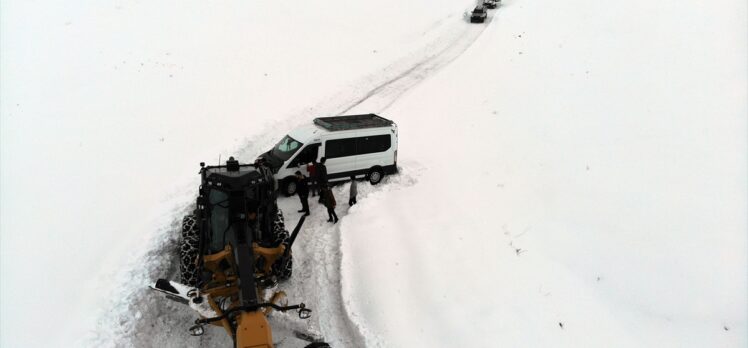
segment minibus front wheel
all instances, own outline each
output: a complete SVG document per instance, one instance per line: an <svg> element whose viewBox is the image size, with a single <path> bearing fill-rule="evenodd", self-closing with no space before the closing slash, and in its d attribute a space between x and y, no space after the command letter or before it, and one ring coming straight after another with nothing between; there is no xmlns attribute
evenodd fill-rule
<svg viewBox="0 0 748 348"><path fill-rule="evenodd" d="M282 181L281 190L284 195L288 197L292 196L297 193L296 192L297 188L297 183L295 178L293 177L287 177Z"/></svg>

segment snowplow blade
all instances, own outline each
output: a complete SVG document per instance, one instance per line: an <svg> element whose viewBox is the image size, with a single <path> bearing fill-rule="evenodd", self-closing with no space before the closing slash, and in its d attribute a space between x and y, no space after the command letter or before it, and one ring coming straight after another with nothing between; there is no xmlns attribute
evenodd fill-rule
<svg viewBox="0 0 748 348"><path fill-rule="evenodd" d="M191 308L199 313L203 317L209 318L218 316L218 313L210 306L210 300L207 295L201 294L197 288L192 287L182 284L164 279L158 279L150 288L164 294L166 298L189 306Z"/></svg>

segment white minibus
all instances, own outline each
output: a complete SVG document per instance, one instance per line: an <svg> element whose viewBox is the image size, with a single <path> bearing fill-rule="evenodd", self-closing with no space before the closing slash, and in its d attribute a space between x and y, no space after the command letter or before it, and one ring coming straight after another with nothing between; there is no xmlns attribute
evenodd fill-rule
<svg viewBox="0 0 748 348"><path fill-rule="evenodd" d="M295 171L299 171L308 176L307 165L315 160L319 163L322 158L326 159L328 181L347 180L353 175L357 178L366 178L373 185L378 184L386 174L397 173L397 125L392 121L374 114L314 118L313 124L299 127L291 131L272 149L261 155L273 172L281 192L289 196L296 193Z"/></svg>

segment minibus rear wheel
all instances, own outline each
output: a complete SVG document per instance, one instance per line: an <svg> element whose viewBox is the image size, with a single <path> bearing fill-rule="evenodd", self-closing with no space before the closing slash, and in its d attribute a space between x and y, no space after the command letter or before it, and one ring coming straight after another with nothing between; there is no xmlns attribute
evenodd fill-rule
<svg viewBox="0 0 748 348"><path fill-rule="evenodd" d="M372 185L376 185L377 184L383 179L384 175L384 173L381 167L375 166L370 169L368 175L367 173L367 177L369 181Z"/></svg>

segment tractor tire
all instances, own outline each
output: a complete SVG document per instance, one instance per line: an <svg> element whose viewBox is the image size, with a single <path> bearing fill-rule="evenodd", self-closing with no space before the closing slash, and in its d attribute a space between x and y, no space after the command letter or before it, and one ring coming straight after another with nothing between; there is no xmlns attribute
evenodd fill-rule
<svg viewBox="0 0 748 348"><path fill-rule="evenodd" d="M288 258L284 260L283 258L279 259L273 264L272 269L273 274L277 277L279 281L284 281L290 279L292 275L293 271L293 255L289 254Z"/></svg>
<svg viewBox="0 0 748 348"><path fill-rule="evenodd" d="M283 214L281 209L277 209L277 212L273 222L273 231L274 241L273 245L274 247L278 246L282 244L287 244L290 237L289 231L285 228L285 223Z"/></svg>
<svg viewBox="0 0 748 348"><path fill-rule="evenodd" d="M197 286L198 280L198 275L196 262L199 255L199 229L196 217L191 214L184 217L182 223L182 231L180 243L180 269L181 283L190 286Z"/></svg>
<svg viewBox="0 0 748 348"><path fill-rule="evenodd" d="M285 227L284 217L281 209L278 209L273 224L274 237L275 237L273 246L276 247L282 244L288 246L290 235L288 231ZM288 259L278 259L272 266L272 273L281 281L289 279L292 274L292 269L293 265L292 254L289 254Z"/></svg>

